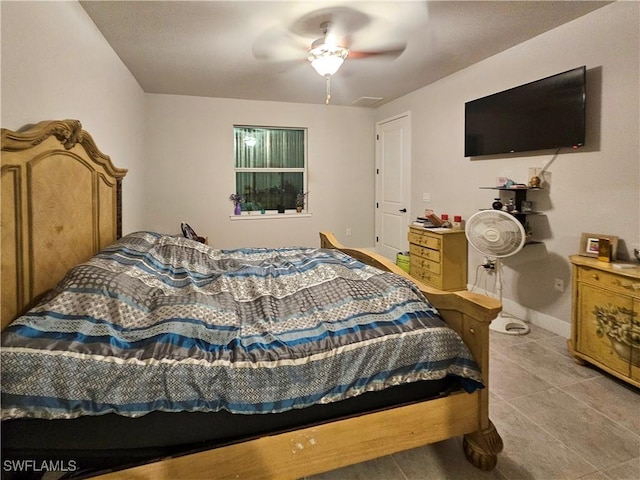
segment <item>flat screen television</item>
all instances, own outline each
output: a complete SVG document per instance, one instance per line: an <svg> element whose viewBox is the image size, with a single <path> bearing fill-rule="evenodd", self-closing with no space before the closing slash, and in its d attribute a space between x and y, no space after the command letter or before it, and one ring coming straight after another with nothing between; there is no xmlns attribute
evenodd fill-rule
<svg viewBox="0 0 640 480"><path fill-rule="evenodd" d="M566 147L577 148L585 144L586 66L577 68L465 103L465 157L561 148Z"/></svg>

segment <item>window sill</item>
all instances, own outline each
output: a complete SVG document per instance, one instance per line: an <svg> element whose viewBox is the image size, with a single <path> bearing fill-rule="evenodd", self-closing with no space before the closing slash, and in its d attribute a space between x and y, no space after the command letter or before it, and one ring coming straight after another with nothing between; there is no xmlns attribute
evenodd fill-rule
<svg viewBox="0 0 640 480"><path fill-rule="evenodd" d="M258 220L292 218L307 218L312 216L312 214L308 212L304 212L298 213L299 212L272 213L268 212L264 214L257 212L250 214L244 212L240 215L230 215L229 219L233 221Z"/></svg>

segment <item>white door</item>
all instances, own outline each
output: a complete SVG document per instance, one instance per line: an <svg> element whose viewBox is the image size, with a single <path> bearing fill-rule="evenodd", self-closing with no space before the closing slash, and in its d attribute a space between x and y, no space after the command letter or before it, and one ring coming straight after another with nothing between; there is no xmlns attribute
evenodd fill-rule
<svg viewBox="0 0 640 480"><path fill-rule="evenodd" d="M397 253L408 249L408 227L412 219L410 210L411 140L411 123L410 112L376 123L376 213L375 220L376 252L395 261Z"/></svg>

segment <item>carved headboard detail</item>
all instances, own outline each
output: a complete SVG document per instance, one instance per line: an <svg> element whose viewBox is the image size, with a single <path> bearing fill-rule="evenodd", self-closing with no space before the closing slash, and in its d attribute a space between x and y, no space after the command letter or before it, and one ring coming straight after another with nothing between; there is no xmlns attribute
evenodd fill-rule
<svg viewBox="0 0 640 480"><path fill-rule="evenodd" d="M108 156L100 152L90 135L83 130L79 120L42 121L24 131L1 130L1 199L1 325L3 329L14 319L57 283L71 267L86 260L122 235L121 208L121 182L128 170L115 167Z"/></svg>

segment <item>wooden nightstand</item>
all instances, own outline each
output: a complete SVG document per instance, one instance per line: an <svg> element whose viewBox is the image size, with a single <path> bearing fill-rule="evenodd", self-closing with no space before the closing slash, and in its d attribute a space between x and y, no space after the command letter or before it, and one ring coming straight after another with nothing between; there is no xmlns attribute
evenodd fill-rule
<svg viewBox="0 0 640 480"><path fill-rule="evenodd" d="M467 240L463 230L443 229L427 229L411 226L408 235L410 246L410 275L422 281L439 289L448 291L463 290L467 288Z"/></svg>
<svg viewBox="0 0 640 480"><path fill-rule="evenodd" d="M640 267L634 264L618 262L608 263L592 258L575 255L570 257L573 271L572 280L572 335L568 343L568 348L579 363L588 362L633 385L640 388ZM616 268L615 264L632 266L632 268Z"/></svg>

